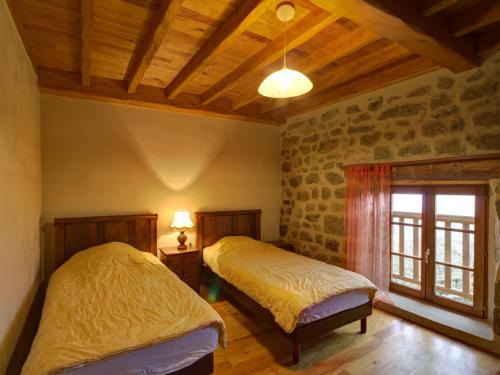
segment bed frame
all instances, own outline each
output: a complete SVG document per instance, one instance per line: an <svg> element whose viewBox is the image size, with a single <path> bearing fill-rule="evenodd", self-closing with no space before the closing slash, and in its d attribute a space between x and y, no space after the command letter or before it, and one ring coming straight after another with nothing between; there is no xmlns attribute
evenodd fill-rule
<svg viewBox="0 0 500 375"><path fill-rule="evenodd" d="M54 219L56 241L55 246L56 266L59 266L76 253L87 248L114 241L126 243L141 251L157 254L157 214L140 214L136 215L105 216L93 217L59 218ZM175 375L187 375L194 374L207 375L213 373L213 353L209 353L189 366L168 374Z"/></svg>
<svg viewBox="0 0 500 375"><path fill-rule="evenodd" d="M258 317L268 322L292 343L292 353L293 363L298 363L300 359L300 347L303 342L323 335L335 329L358 320L361 324L361 333L365 333L367 329L367 317L372 314L372 303L370 302L359 306L297 327L290 333L285 332L275 321L274 317L269 310L265 309L245 294L210 270L208 266L204 263L204 273L209 284L215 284L219 287L231 298ZM197 233L197 247L202 249L213 244L222 237L233 235L244 235L260 241L261 210L247 210L239 211L199 212L195 213Z"/></svg>

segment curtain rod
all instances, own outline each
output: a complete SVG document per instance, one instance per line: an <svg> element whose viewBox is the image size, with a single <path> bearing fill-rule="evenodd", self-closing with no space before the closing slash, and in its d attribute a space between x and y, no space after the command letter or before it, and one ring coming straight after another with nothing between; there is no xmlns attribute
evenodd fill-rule
<svg viewBox="0 0 500 375"><path fill-rule="evenodd" d="M382 163L368 163L350 164L346 164L345 167L372 166L388 165L392 167L417 166L432 164L447 164L457 162L467 162L480 161L500 159L500 153L493 153L489 154L486 154L467 156L440 158L421 160L401 161Z"/></svg>

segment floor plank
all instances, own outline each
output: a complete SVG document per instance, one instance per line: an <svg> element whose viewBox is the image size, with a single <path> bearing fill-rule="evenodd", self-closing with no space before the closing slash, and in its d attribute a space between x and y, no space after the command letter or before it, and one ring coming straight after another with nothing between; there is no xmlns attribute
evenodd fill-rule
<svg viewBox="0 0 500 375"><path fill-rule="evenodd" d="M330 374L341 375L376 374L391 375L403 374L420 375L457 375L461 374L474 375L500 375L500 358L478 350L376 309L372 316L368 318L368 332L364 335L359 333L359 322L352 323L329 334L322 339L314 340L303 345L301 361L297 366L292 364L290 352L290 344L275 330L239 309L237 305L221 297L212 304L226 322L228 331L228 342L226 350L219 348L215 354L215 375L263 375L306 374L317 375Z"/></svg>

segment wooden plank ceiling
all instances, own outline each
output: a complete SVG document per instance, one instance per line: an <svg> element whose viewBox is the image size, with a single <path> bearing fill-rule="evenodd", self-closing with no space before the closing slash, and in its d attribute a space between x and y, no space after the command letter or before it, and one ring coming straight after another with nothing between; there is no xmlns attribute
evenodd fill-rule
<svg viewBox="0 0 500 375"><path fill-rule="evenodd" d="M37 71L41 90L45 92L171 110L197 113L281 124L288 117L443 67L455 72L462 72L475 67L500 46L500 0L295 0L296 18L287 25L287 51L288 65L307 74L315 84L312 91L298 98L276 100L260 96L257 91L258 85L269 73L280 68L283 46L283 25L275 18L274 11L281 0L7 0L29 55Z"/></svg>

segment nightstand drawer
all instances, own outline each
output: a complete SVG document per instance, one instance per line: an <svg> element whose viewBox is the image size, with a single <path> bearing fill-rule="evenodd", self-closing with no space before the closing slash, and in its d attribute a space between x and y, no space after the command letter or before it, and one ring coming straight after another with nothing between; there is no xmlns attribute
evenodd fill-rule
<svg viewBox="0 0 500 375"><path fill-rule="evenodd" d="M168 265L168 268L178 276L181 278L197 278L199 275L199 265L197 264L191 264L189 265Z"/></svg>
<svg viewBox="0 0 500 375"><path fill-rule="evenodd" d="M168 268L174 273L180 277L183 275L184 271L184 267L181 265L168 265Z"/></svg>
<svg viewBox="0 0 500 375"><path fill-rule="evenodd" d="M185 254L184 258L184 262L187 264L199 264L200 262L200 256L199 252L193 252L191 253Z"/></svg>
<svg viewBox="0 0 500 375"><path fill-rule="evenodd" d="M184 264L185 260L184 259L184 254L169 254L166 258L166 262L169 267L172 266L180 265Z"/></svg>
<svg viewBox="0 0 500 375"><path fill-rule="evenodd" d="M187 264L198 264L200 260L199 256L199 252L189 252L191 253L169 254L166 258L166 262L168 266L171 266Z"/></svg>

